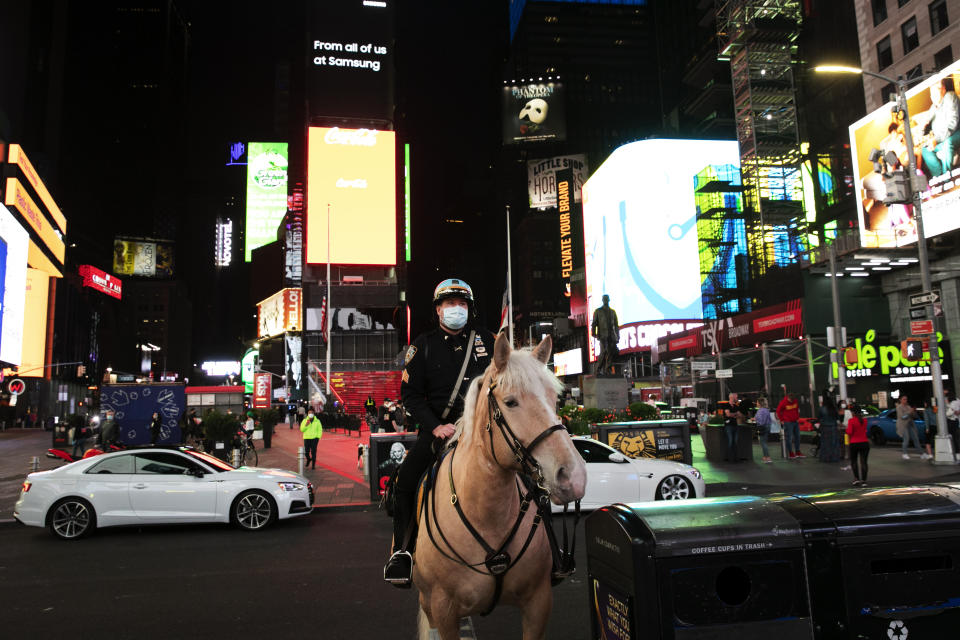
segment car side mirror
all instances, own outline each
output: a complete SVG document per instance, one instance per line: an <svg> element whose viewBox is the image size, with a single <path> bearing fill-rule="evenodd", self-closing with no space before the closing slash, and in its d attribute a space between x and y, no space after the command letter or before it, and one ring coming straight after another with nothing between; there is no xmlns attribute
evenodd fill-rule
<svg viewBox="0 0 960 640"><path fill-rule="evenodd" d="M608 461L615 463L626 463L627 459L622 453L618 452L612 452L608 457Z"/></svg>
<svg viewBox="0 0 960 640"><path fill-rule="evenodd" d="M195 468L188 472L188 474L198 478L202 478L205 476L205 472L203 470L198 468Z"/></svg>

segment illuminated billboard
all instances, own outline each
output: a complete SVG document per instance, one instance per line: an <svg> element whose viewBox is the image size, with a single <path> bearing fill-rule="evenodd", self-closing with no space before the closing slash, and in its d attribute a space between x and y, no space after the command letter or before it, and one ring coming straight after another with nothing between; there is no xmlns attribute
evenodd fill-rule
<svg viewBox="0 0 960 640"><path fill-rule="evenodd" d="M957 100L956 90L960 87L960 61L956 61L940 73L918 84L906 92L915 155L919 168L929 180L929 190L923 194L923 219L925 236L929 238L959 228L960 218L957 214L960 198L960 163L955 162L959 142L953 141L949 158L944 158L945 146L942 142L960 135L956 120ZM893 104L888 103L851 125L849 129L855 183L859 196L857 200L862 246L871 248L898 247L916 242L917 232L912 204L883 204L886 193L881 174L875 172L874 162L869 158L874 148L885 155L891 152L897 157L891 169L899 171L908 163L909 153L906 144L904 119L892 110ZM949 122L949 113L936 117L937 112L952 108L954 121Z"/></svg>
<svg viewBox="0 0 960 640"><path fill-rule="evenodd" d="M583 372L582 363L582 348L578 348L566 351L553 353L555 374L559 376L572 375L576 375Z"/></svg>
<svg viewBox="0 0 960 640"><path fill-rule="evenodd" d="M249 349L244 355L241 361L241 380L243 383L245 393L253 393L254 374L259 365L259 351L255 349Z"/></svg>
<svg viewBox="0 0 960 640"><path fill-rule="evenodd" d="M582 193L588 322L604 294L608 295L621 323L672 320L690 320L702 318L701 286L694 178L706 165L739 165L739 147L734 141L653 139L627 144L616 149L585 183ZM591 348L590 361L596 355Z"/></svg>
<svg viewBox="0 0 960 640"><path fill-rule="evenodd" d="M315 116L361 118L389 121L393 119L394 103L394 77L393 52L394 30L394 0L324 0L309 3L308 37L303 55L307 56L307 99L309 114Z"/></svg>
<svg viewBox="0 0 960 640"><path fill-rule="evenodd" d="M61 266L64 262L65 252L65 244L62 237L62 233L51 224L28 192L24 184L15 178L7 178L6 184L4 204L14 207L37 234L41 242L51 253Z"/></svg>
<svg viewBox="0 0 960 640"><path fill-rule="evenodd" d="M250 142L248 148L245 241L245 261L250 262L253 249L277 241L277 229L287 212L288 156L288 143L272 143Z"/></svg>
<svg viewBox="0 0 960 640"><path fill-rule="evenodd" d="M22 174L37 194L50 216L54 221L61 233L66 233L66 219L47 189L19 144L10 144L8 159L10 164L18 166Z"/></svg>
<svg viewBox="0 0 960 640"><path fill-rule="evenodd" d="M302 314L302 293L300 288L286 288L258 303L258 337L272 337L288 331L298 331L303 329Z"/></svg>
<svg viewBox="0 0 960 640"><path fill-rule="evenodd" d="M27 266L29 234L10 212L0 204L0 239L4 246L5 259L3 261L2 296L2 313L0 313L0 361L17 366L21 363L24 323L24 310L27 281Z"/></svg>
<svg viewBox="0 0 960 640"><path fill-rule="evenodd" d="M90 265L79 265L78 272L83 279L82 286L92 288L117 299L121 299L122 293L122 283L118 278L107 273Z"/></svg>
<svg viewBox="0 0 960 640"><path fill-rule="evenodd" d="M214 263L216 267L225 267L230 265L232 261L233 249L233 221L227 217L227 219L217 219L215 230L215 248Z"/></svg>
<svg viewBox="0 0 960 640"><path fill-rule="evenodd" d="M24 323L21 362L19 368L18 375L25 377L46 377L47 372L45 368L46 358L47 322L49 283L49 275L38 269L28 268L27 273L24 312Z"/></svg>
<svg viewBox="0 0 960 640"><path fill-rule="evenodd" d="M573 173L573 189L574 201L579 203L581 199L581 188L589 174L585 154L576 154L528 161L528 199L530 208L552 208L557 206L557 190L556 177L558 171L569 168Z"/></svg>
<svg viewBox="0 0 960 640"><path fill-rule="evenodd" d="M532 81L527 83L505 84L502 93L502 123L504 144L514 144L530 142L561 141L566 140L566 126L563 84L558 80L549 79L545 81Z"/></svg>
<svg viewBox="0 0 960 640"><path fill-rule="evenodd" d="M113 273L120 275L165 278L174 277L174 245L169 242L118 238L114 240Z"/></svg>
<svg viewBox="0 0 960 640"><path fill-rule="evenodd" d="M308 133L307 198L307 262L312 264L327 263L329 244L331 262L337 264L395 265L397 258L396 181L395 132L369 129L353 129L310 127ZM328 223L331 241L327 237ZM329 223L327 219L328 206L330 213Z"/></svg>

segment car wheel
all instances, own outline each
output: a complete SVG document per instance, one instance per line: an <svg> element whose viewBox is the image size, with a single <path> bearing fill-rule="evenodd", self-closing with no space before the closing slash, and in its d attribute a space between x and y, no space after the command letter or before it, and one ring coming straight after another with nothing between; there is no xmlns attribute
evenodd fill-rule
<svg viewBox="0 0 960 640"><path fill-rule="evenodd" d="M48 522L51 533L58 538L65 540L74 540L84 537L96 528L95 515L92 505L85 500L78 498L66 498L54 504L49 515Z"/></svg>
<svg viewBox="0 0 960 640"><path fill-rule="evenodd" d="M682 500L695 498L695 490L691 482L686 478L680 475L670 475L663 479L657 486L655 500Z"/></svg>
<svg viewBox="0 0 960 640"><path fill-rule="evenodd" d="M273 501L269 495L261 491L248 491L239 495L233 504L231 512L231 520L240 528L247 531L255 531L263 529L275 519L277 510Z"/></svg>
<svg viewBox="0 0 960 640"><path fill-rule="evenodd" d="M877 446L882 446L886 444L887 440L885 435L882 429L878 426L874 425L874 426L870 428L869 437L872 443Z"/></svg>

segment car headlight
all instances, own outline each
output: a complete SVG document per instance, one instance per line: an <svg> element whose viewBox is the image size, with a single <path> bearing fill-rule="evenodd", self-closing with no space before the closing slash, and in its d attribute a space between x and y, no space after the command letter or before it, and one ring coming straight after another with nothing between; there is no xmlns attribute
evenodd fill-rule
<svg viewBox="0 0 960 640"><path fill-rule="evenodd" d="M702 475L697 468L693 468L690 470L690 474L697 479L702 479Z"/></svg>
<svg viewBox="0 0 960 640"><path fill-rule="evenodd" d="M304 489L304 485L302 483L294 482L277 482L279 488L284 491L299 491Z"/></svg>

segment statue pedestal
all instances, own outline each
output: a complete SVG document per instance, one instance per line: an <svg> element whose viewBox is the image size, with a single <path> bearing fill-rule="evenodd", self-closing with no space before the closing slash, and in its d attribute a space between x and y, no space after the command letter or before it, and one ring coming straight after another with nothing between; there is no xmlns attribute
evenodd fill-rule
<svg viewBox="0 0 960 640"><path fill-rule="evenodd" d="M629 383L625 378L608 377L584 376L583 381L584 407L594 407L604 409L622 410L627 408Z"/></svg>

